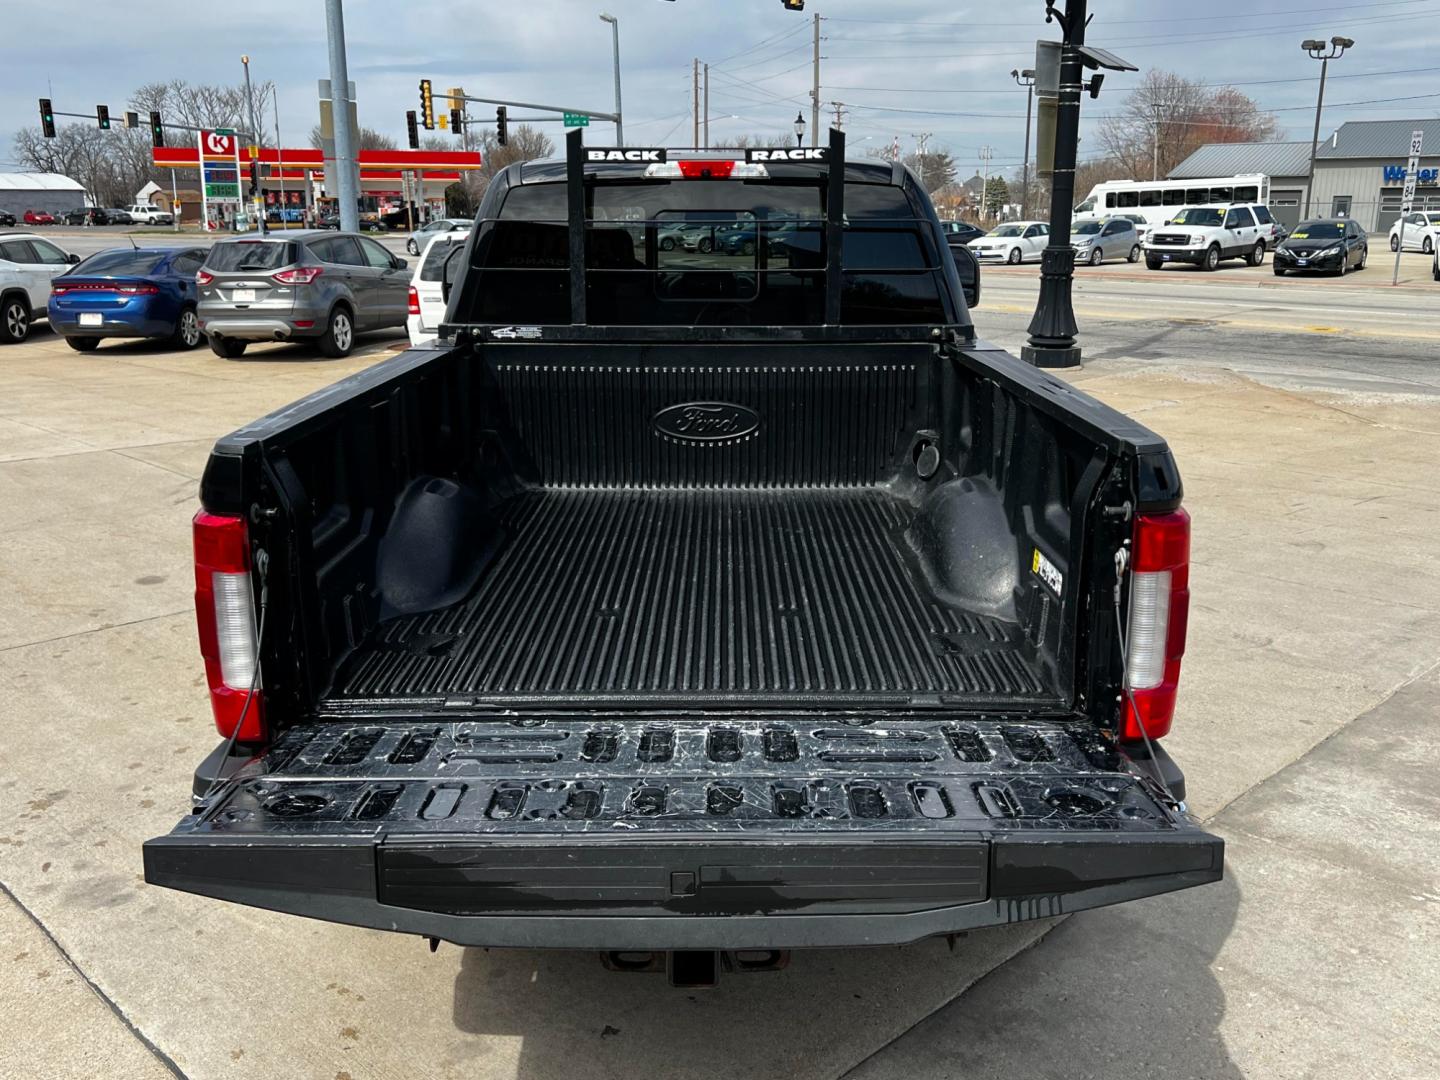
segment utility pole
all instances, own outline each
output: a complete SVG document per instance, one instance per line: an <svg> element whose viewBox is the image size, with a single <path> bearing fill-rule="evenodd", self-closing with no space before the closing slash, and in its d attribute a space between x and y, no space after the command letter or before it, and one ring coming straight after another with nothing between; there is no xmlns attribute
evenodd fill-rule
<svg viewBox="0 0 1440 1080"><path fill-rule="evenodd" d="M693 100L693 120L692 147L698 148L700 144L700 84L699 77L700 61L695 57L692 66Z"/></svg>
<svg viewBox="0 0 1440 1080"><path fill-rule="evenodd" d="M1318 40L1307 40L1301 43L1301 47L1308 55L1322 63L1306 189L1302 220L1310 218L1311 203L1324 92L1329 60L1341 57L1347 49L1355 44L1355 40L1335 35L1328 43Z"/></svg>
<svg viewBox="0 0 1440 1080"><path fill-rule="evenodd" d="M274 93L271 98L274 109L274 120L276 139L277 159L276 170L279 180L280 198L279 202L280 210L280 224L283 230L286 224L286 194L283 156L278 105L278 93Z"/></svg>
<svg viewBox="0 0 1440 1080"><path fill-rule="evenodd" d="M241 59L244 70L247 103L249 115L250 128L255 146L260 142L260 129L257 118L250 75L248 55L242 55ZM263 209L263 201L258 190L259 165L257 160L251 165L258 189L250 193L251 210L257 217L258 228L261 235L266 235L268 230Z"/></svg>
<svg viewBox="0 0 1440 1080"><path fill-rule="evenodd" d="M834 126L839 129L843 129L845 106L843 102L837 101L832 101L831 104L834 114Z"/></svg>
<svg viewBox="0 0 1440 1080"><path fill-rule="evenodd" d="M336 190L339 202L340 226L343 231L358 232L358 179L356 165L356 133L352 131L350 122L348 69L345 44L342 0L326 0L326 20L332 92L335 151Z"/></svg>
<svg viewBox="0 0 1440 1080"><path fill-rule="evenodd" d="M1011 71L1012 76L1018 84L1027 89L1027 107L1022 172L1022 220L1029 220L1028 206L1029 188L1029 158L1032 109L1034 97L1035 73L1033 69L1016 70Z"/></svg>
<svg viewBox="0 0 1440 1080"><path fill-rule="evenodd" d="M612 29L614 78L615 116L616 140L618 146L624 146L622 115L620 51L618 20L615 16L603 12L599 16L601 21L609 23Z"/></svg>
<svg viewBox="0 0 1440 1080"><path fill-rule="evenodd" d="M1153 114L1152 129L1152 181L1158 181L1158 134L1162 113L1165 106L1159 102L1152 102L1150 106Z"/></svg>
<svg viewBox="0 0 1440 1080"><path fill-rule="evenodd" d="M813 145L821 145L819 126L820 96L820 31L821 17L817 12L813 17L813 74L811 95L812 99L812 107L811 128L814 133Z"/></svg>
<svg viewBox="0 0 1440 1080"><path fill-rule="evenodd" d="M710 88L709 73L709 66L707 62L704 66L704 78L703 95L704 99L703 114L703 148L709 148L710 140L709 121L710 117L709 108L709 92Z"/></svg>
<svg viewBox="0 0 1440 1080"><path fill-rule="evenodd" d="M925 170L928 142L933 133L929 132L924 132L911 135L916 141L917 171L922 189L928 192L925 182Z"/></svg>
<svg viewBox="0 0 1440 1080"><path fill-rule="evenodd" d="M1029 341L1022 349L1022 359L1039 367L1074 367L1081 363L1081 349L1076 340L1078 329L1073 310L1072 293L1075 257L1070 235L1079 134L1079 120L1082 86L1082 56L1087 18L1087 0L1066 0L1064 15L1048 4L1060 0L1047 0L1047 20L1057 19L1064 33L1060 48L1056 110L1049 242L1042 255L1041 285L1035 313L1029 325Z"/></svg>
<svg viewBox="0 0 1440 1080"><path fill-rule="evenodd" d="M990 162L993 158L993 148L987 144L979 149L979 159L982 165L981 219L988 219L988 183Z"/></svg>

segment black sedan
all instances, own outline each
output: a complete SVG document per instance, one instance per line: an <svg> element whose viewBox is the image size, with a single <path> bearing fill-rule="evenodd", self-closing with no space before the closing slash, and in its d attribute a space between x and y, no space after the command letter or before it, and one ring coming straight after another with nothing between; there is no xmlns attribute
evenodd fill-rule
<svg viewBox="0 0 1440 1080"><path fill-rule="evenodd" d="M0 227L14 227L16 224L16 219L14 215L6 211L0 210Z"/></svg>
<svg viewBox="0 0 1440 1080"><path fill-rule="evenodd" d="M1350 218L1326 218L1302 222L1275 250L1272 263L1274 274L1279 277L1291 271L1321 271L1344 275L1347 271L1364 269L1368 256L1368 244L1365 232Z"/></svg>
<svg viewBox="0 0 1440 1080"><path fill-rule="evenodd" d="M967 222L957 221L941 221L942 230L946 233L947 242L951 244L967 244L972 240L985 235L985 231Z"/></svg>

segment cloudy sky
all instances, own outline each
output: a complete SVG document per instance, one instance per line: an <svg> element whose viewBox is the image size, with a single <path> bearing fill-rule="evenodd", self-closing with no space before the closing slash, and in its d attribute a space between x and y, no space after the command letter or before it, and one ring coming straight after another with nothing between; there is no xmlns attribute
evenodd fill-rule
<svg viewBox="0 0 1440 1080"><path fill-rule="evenodd" d="M362 122L404 140L404 112L415 107L417 78L430 76L437 90L459 83L475 95L602 109L612 107L611 31L597 16L606 8L620 18L627 142L633 145L690 143L691 58L711 63L711 142L749 131L789 132L798 108L809 118L811 14L822 15L822 95L830 121L833 101L845 102L845 127L865 152L898 138L907 153L921 132L955 155L964 173L977 169L982 148L992 147L993 169L1018 167L1023 143L1025 96L1010 80L1011 68L1032 66L1034 38L1059 36L1043 19L1044 0L962 3L945 0L811 0L803 15L770 0L345 0L348 54ZM37 123L36 99L48 94L58 111L91 111L98 101L119 112L133 87L152 80L241 81L240 54L250 54L254 76L278 83L284 144L302 146L317 117L315 80L328 74L323 0L132 0L121 11L90 0L5 0L0 6L0 163L7 161L12 132ZM1436 117L1440 109L1440 0L1091 0L1090 39L1144 68L1159 67L1210 83L1232 83L1274 111L1288 138L1309 138L1318 67L1297 45L1305 37L1343 34L1358 45L1331 70L1324 129L1348 119ZM1116 107L1136 76L1110 75L1099 102L1086 99L1081 156L1099 151L1091 134L1098 115Z"/></svg>

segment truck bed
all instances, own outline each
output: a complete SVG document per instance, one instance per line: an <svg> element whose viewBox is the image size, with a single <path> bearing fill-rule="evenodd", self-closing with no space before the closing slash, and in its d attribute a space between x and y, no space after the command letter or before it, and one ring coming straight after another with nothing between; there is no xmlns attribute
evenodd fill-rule
<svg viewBox="0 0 1440 1080"><path fill-rule="evenodd" d="M505 544L469 597L447 609L386 620L341 666L329 697L332 705L482 697L486 700L606 702L794 700L903 705L917 697L962 698L968 703L1052 699L1025 652L1018 624L965 610L938 598L906 536L916 508L881 487L818 489L625 490L538 488L513 496L499 512Z"/></svg>

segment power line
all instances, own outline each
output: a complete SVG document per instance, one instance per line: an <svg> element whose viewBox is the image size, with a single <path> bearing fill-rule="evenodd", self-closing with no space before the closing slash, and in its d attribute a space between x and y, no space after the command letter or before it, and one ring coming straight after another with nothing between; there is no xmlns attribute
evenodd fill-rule
<svg viewBox="0 0 1440 1080"><path fill-rule="evenodd" d="M1231 22L1235 20L1296 14L1310 16L1337 11L1354 11L1353 3L1321 8L1313 7L1201 16L1171 17L1156 19L1106 19L1106 25L1168 24L1191 22ZM947 27L955 29L1029 27L1034 25L1033 21L1010 22L936 21L907 21L906 25ZM840 23L853 23L895 25L895 19L870 19L850 17L826 16L827 20ZM1370 4L1370 8L1409 6L1432 3L1436 0L1376 0Z"/></svg>

